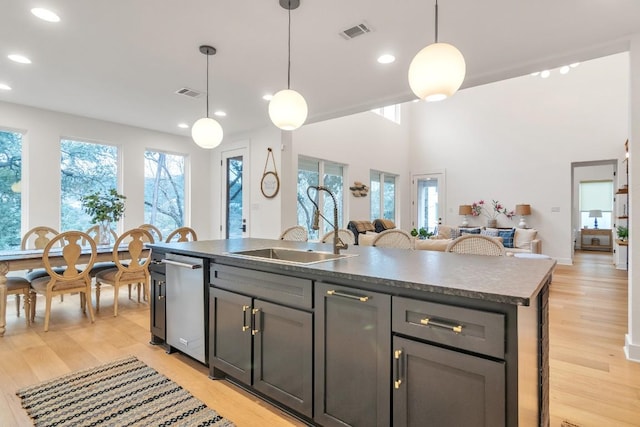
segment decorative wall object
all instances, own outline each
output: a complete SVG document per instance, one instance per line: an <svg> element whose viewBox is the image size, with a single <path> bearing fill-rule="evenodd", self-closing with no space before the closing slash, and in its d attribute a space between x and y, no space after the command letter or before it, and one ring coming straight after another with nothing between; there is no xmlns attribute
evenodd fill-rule
<svg viewBox="0 0 640 427"><path fill-rule="evenodd" d="M368 193L369 189L369 187L358 181L354 181L354 186L349 187L350 191L351 190L354 197L366 197Z"/></svg>
<svg viewBox="0 0 640 427"><path fill-rule="evenodd" d="M275 160L271 147L267 148L268 152L261 182L261 190L263 195L267 198L272 198L276 196L279 191L280 184L279 179L277 172ZM271 158L273 166L273 171L267 171L267 169L269 158Z"/></svg>

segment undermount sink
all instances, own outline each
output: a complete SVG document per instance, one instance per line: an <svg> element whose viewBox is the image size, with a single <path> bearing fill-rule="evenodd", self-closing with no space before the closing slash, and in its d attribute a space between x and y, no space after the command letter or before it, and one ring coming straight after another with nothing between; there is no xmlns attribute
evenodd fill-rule
<svg viewBox="0 0 640 427"><path fill-rule="evenodd" d="M335 254L328 252L324 252L308 250L301 250L282 248L266 248L264 249L258 249L233 252L229 252L228 255L232 255L244 258L257 258L269 261L283 263L302 264L307 265L321 262L332 261L357 255L355 254Z"/></svg>

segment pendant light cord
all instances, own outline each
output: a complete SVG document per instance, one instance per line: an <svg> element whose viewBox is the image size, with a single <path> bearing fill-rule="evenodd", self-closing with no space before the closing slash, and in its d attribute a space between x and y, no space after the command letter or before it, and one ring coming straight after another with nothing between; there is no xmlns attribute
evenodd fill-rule
<svg viewBox="0 0 640 427"><path fill-rule="evenodd" d="M438 4L437 0L436 0L435 5L435 43L438 43Z"/></svg>
<svg viewBox="0 0 640 427"><path fill-rule="evenodd" d="M209 118L209 58L210 54L206 54L206 105L206 117Z"/></svg>
<svg viewBox="0 0 640 427"><path fill-rule="evenodd" d="M291 58L290 60L291 54L291 0L289 0L288 17L288 68L287 85L287 89L290 89L290 84L291 64Z"/></svg>

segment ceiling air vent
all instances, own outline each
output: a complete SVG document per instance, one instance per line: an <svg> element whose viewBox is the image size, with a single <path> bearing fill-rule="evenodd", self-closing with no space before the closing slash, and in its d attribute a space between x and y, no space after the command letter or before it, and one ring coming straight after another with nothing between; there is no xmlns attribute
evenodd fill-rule
<svg viewBox="0 0 640 427"><path fill-rule="evenodd" d="M204 95L204 93L188 88L182 88L178 90L175 93L179 95L182 95L193 98L198 98Z"/></svg>
<svg viewBox="0 0 640 427"><path fill-rule="evenodd" d="M367 33L371 32L371 28L365 23L362 23L355 26L346 29L340 32L340 36L347 40L349 40Z"/></svg>

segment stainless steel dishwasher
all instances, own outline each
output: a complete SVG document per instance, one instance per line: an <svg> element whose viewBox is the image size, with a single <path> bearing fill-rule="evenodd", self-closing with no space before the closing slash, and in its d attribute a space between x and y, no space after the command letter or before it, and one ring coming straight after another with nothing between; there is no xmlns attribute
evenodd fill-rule
<svg viewBox="0 0 640 427"><path fill-rule="evenodd" d="M168 253L163 261L166 266L166 342L170 347L168 351L175 349L188 355L201 362L206 364L205 305L206 301L205 297L206 287L204 281L204 263L203 259Z"/></svg>

